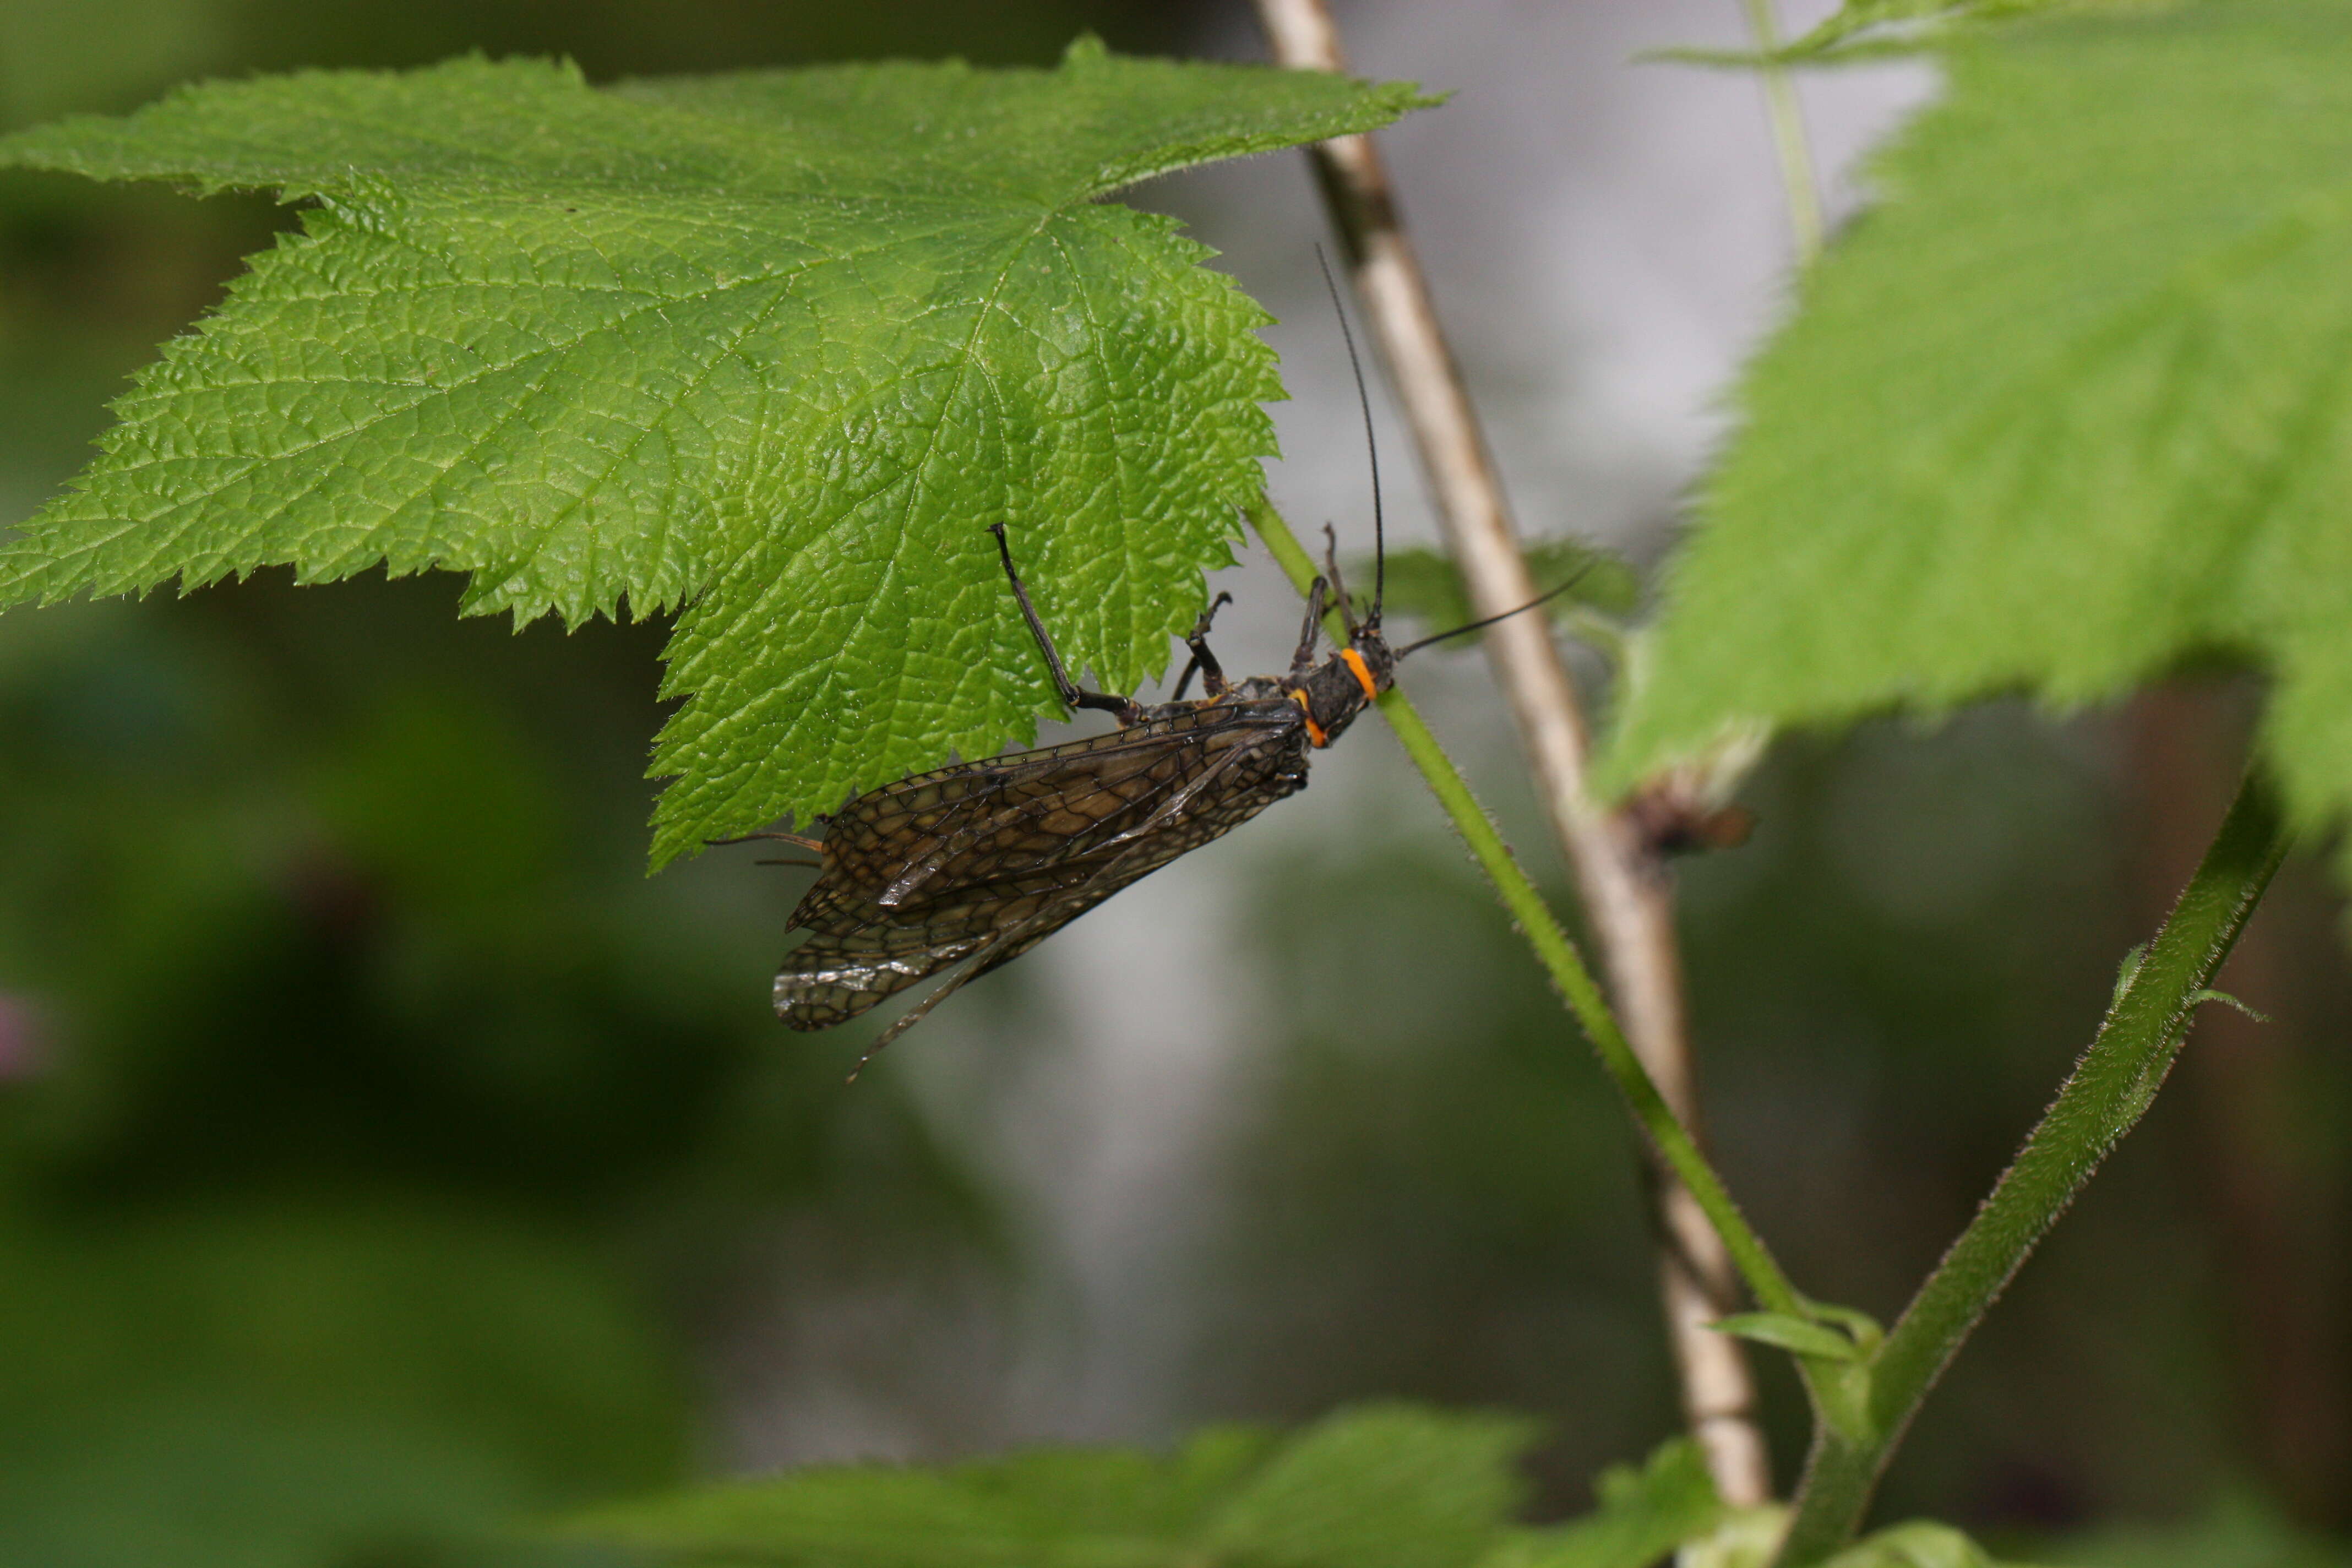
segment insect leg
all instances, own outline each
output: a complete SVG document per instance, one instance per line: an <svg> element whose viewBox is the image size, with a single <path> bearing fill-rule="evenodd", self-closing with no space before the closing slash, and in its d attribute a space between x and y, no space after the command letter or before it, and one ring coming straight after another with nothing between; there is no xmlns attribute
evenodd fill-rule
<svg viewBox="0 0 2352 1568"><path fill-rule="evenodd" d="M1355 639L1359 629L1355 608L1346 590L1337 553L1336 532L1332 525L1327 522L1324 528L1327 542L1326 574L1330 580L1336 603L1351 642Z"/></svg>
<svg viewBox="0 0 2352 1568"><path fill-rule="evenodd" d="M1312 668L1314 653L1321 618L1325 609L1328 586L1327 579L1319 575L1313 580L1308 597L1308 606L1302 628L1300 640L1295 652L1290 673L1294 679L1303 679Z"/></svg>
<svg viewBox="0 0 2352 1568"><path fill-rule="evenodd" d="M758 841L780 841L810 850L821 852L824 849L824 841L797 834L769 830L761 830L731 837L704 841L708 847L726 847Z"/></svg>
<svg viewBox="0 0 2352 1568"><path fill-rule="evenodd" d="M1220 592L1211 603L1185 639L1192 655L1170 701L1181 701L1196 669L1202 675L1204 691L1213 699L1223 695L1229 688L1219 663L1207 647L1205 640L1218 608L1233 602L1231 594Z"/></svg>
<svg viewBox="0 0 2352 1568"><path fill-rule="evenodd" d="M1076 686L1068 674L1019 577L1009 551L1003 522L988 526L996 540L1003 566L1018 605L1044 657L1063 705L1073 710L1093 709L1113 712L1123 725L1133 722L1140 712L1131 699L1086 690Z"/></svg>

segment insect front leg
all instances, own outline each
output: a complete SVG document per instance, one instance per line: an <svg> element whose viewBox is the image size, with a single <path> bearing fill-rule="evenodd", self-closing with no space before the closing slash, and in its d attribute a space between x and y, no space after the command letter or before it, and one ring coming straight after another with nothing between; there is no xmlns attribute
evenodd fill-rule
<svg viewBox="0 0 2352 1568"><path fill-rule="evenodd" d="M1328 521L1324 528L1327 542L1326 574L1331 583L1333 595L1352 644L1358 634L1359 626L1354 606L1347 592L1337 553L1336 531Z"/></svg>
<svg viewBox="0 0 2352 1568"><path fill-rule="evenodd" d="M1027 594L1014 566L1006 539L1003 522L988 525L996 541L1003 568L1019 607L1045 658L1059 697L1066 707L1074 710L1092 709L1112 712L1122 726L1133 723L1140 717L1140 710L1129 698L1090 691L1077 687L1069 676Z"/></svg>
<svg viewBox="0 0 2352 1568"><path fill-rule="evenodd" d="M1308 595L1308 605L1289 675L1294 681L1303 679L1313 668L1315 649L1322 616L1325 610L1328 584L1325 577L1318 575L1313 580Z"/></svg>
<svg viewBox="0 0 2352 1568"><path fill-rule="evenodd" d="M1213 600L1185 639L1192 656L1170 700L1181 702L1196 669L1202 674L1204 690L1212 700L1223 696L1230 689L1219 663L1208 647L1205 641L1216 612L1222 606L1233 602L1231 594L1221 592Z"/></svg>

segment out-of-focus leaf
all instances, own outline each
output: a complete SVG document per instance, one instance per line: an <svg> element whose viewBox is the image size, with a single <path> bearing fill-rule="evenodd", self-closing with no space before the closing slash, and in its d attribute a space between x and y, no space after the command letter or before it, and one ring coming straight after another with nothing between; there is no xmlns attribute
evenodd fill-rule
<svg viewBox="0 0 2352 1568"><path fill-rule="evenodd" d="M1620 792L1740 722L1833 722L1893 706L1933 712L2003 689L2029 689L2057 706L2105 700L2195 656L2230 655L2275 678L2262 743L2303 826L2339 817L2352 799L2352 405L2341 394L2352 323L2352 207L2339 195L2352 147L2352 6L2342 0L2247 0L2002 30L1948 51L1950 89L1876 165L1883 199L1806 278L1801 310L1748 373L1737 399L1747 422L1704 491L1698 527L1671 573L1645 679L1631 695L1596 787Z"/></svg>
<svg viewBox="0 0 2352 1568"><path fill-rule="evenodd" d="M436 1205L220 1205L128 1221L78 1215L70 1225L0 1215L0 1334L15 1351L0 1369L0 1562L90 1568L295 1568L361 1561L391 1542L456 1563L461 1546L495 1538L517 1518L676 1471L685 1447L681 1390L625 1290L584 1247L503 1219Z"/></svg>
<svg viewBox="0 0 2352 1568"><path fill-rule="evenodd" d="M2062 10L2090 11L2147 5L2161 0L1848 0L1844 5L1798 37L1769 51L1689 48L1654 50L1645 58L1713 66L1741 67L1837 63L1915 52L1946 41L1963 29Z"/></svg>
<svg viewBox="0 0 2352 1568"><path fill-rule="evenodd" d="M1876 1532L1835 1556L1823 1568L2029 1568L2029 1564L1997 1563L1965 1534L1941 1523L1921 1521L1904 1523Z"/></svg>
<svg viewBox="0 0 2352 1568"><path fill-rule="evenodd" d="M1519 1532L1486 1559L1480 1568L1647 1568L1685 1543L1713 1533L1727 1516L1696 1444L1685 1437L1661 1444L1643 1467L1612 1466L1596 1481L1598 1506L1592 1513L1561 1527Z"/></svg>
<svg viewBox="0 0 2352 1568"><path fill-rule="evenodd" d="M1768 1568L1786 1534L1790 1512L1785 1506L1774 1504L1729 1510L1707 1534L1686 1541L1677 1550L1673 1568Z"/></svg>
<svg viewBox="0 0 2352 1568"><path fill-rule="evenodd" d="M59 112L149 91L221 58L227 40L220 0L11 0L0 8L0 127L25 124Z"/></svg>
<svg viewBox="0 0 2352 1568"><path fill-rule="evenodd" d="M1807 1299L1805 1302L1806 1312L1819 1321L1844 1331L1864 1354L1874 1353L1885 1339L1885 1327L1869 1313L1850 1307Z"/></svg>
<svg viewBox="0 0 2352 1568"><path fill-rule="evenodd" d="M2073 1568L2346 1568L2352 1563L2352 1549L2341 1541L2291 1524L2267 1500L2229 1492L2200 1516L2186 1521L2112 1526L2087 1531L2036 1552L2037 1558Z"/></svg>
<svg viewBox="0 0 2352 1568"><path fill-rule="evenodd" d="M1513 1463L1533 1435L1529 1423L1509 1418L1380 1405L1340 1413L1286 1440L1234 1427L1205 1431L1166 1459L1118 1449L1044 1450L940 1468L870 1466L808 1469L767 1481L715 1488L598 1511L575 1522L569 1533L637 1549L665 1559L854 1568L1142 1568L1218 1562L1280 1568L1465 1568L1482 1554L1524 1499Z"/></svg>
<svg viewBox="0 0 2352 1568"><path fill-rule="evenodd" d="M1222 1511L1205 1535L1206 1544L1245 1562L1288 1564L1301 1568L1445 1568L1475 1562L1524 1503L1528 1489L1514 1463L1537 1435L1535 1424L1517 1417L1437 1411L1401 1405L1367 1406L1341 1413L1292 1438Z"/></svg>
<svg viewBox="0 0 2352 1568"><path fill-rule="evenodd" d="M1718 1331L1801 1354L1843 1360L1854 1360L1860 1349L1849 1335L1822 1323L1787 1314L1772 1312L1754 1312L1723 1317L1710 1325Z"/></svg>
<svg viewBox="0 0 2352 1568"><path fill-rule="evenodd" d="M811 1468L769 1481L719 1487L603 1510L579 1521L572 1532L667 1557L723 1558L749 1563L831 1564L845 1568L940 1568L1169 1562L1240 1475L1261 1458L1271 1439L1231 1429L1198 1436L1171 1459L1160 1459L1124 1450L1042 1450L936 1469L877 1466Z"/></svg>
<svg viewBox="0 0 2352 1568"><path fill-rule="evenodd" d="M1545 607L1554 619L1569 619L1580 606L1612 616L1630 615L1639 597L1639 582L1631 565L1614 555L1570 539L1531 542L1524 552L1539 594L1575 579L1574 584ZM1430 636L1477 619L1455 564L1442 552L1423 547L1391 552L1387 557L1385 604L1386 614L1412 617ZM1373 561L1368 556L1349 565L1350 588L1367 592L1373 579ZM1468 640L1437 646L1475 646Z"/></svg>
<svg viewBox="0 0 2352 1568"><path fill-rule="evenodd" d="M1055 701L984 529L1003 521L1068 662L1124 691L1159 669L1201 604L1202 569L1229 563L1236 505L1256 493L1273 435L1260 403L1280 395L1260 310L1166 220L1101 200L1110 191L1185 166L1373 128L1430 100L1323 73L1116 58L1085 39L1052 72L894 63L639 82L598 91L563 65L464 59L415 73L316 72L191 88L121 121L79 117L0 140L0 164L274 192L317 206L138 382L94 465L0 552L0 603L203 584L278 563L318 583L373 568L469 572L468 610L582 617L680 609L665 693L687 699L658 743L657 859L773 817L830 810L854 789L1023 735Z"/></svg>

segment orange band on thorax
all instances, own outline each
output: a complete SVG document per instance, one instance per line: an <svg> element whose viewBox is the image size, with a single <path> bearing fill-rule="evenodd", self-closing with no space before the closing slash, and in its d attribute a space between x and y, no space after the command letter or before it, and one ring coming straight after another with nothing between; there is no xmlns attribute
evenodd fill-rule
<svg viewBox="0 0 2352 1568"><path fill-rule="evenodd" d="M1365 659L1353 647L1339 649L1339 656L1347 665L1359 681L1368 700L1376 700L1381 693Z"/></svg>
<svg viewBox="0 0 2352 1568"><path fill-rule="evenodd" d="M1305 717L1305 723L1312 744L1318 749L1328 746L1328 741L1326 733L1314 718L1307 696L1303 689L1293 689L1288 695L1300 708Z"/></svg>

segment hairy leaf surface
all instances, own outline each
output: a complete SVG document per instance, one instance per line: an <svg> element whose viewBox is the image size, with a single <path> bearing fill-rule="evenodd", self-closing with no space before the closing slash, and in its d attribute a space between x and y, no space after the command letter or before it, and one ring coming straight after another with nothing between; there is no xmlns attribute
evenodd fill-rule
<svg viewBox="0 0 2352 1568"><path fill-rule="evenodd" d="M678 611L665 692L688 699L660 738L657 858L777 816L824 811L856 789L1025 733L1051 691L996 569L986 525L1003 520L1065 655L1120 690L1156 672L1201 604L1201 571L1223 563L1273 438L1260 402L1281 395L1257 309L1165 220L1098 199L1129 183L1188 165L1374 127L1423 101L1412 89L1304 73L1114 58L1085 41L1051 72L893 63L591 86L563 64L467 59L412 73L314 73L193 88L123 120L79 118L0 140L0 163L272 191L308 206L301 225L138 381L93 467L0 551L0 603L203 584L278 563L316 583L371 568L469 572L468 610L566 617Z"/></svg>

